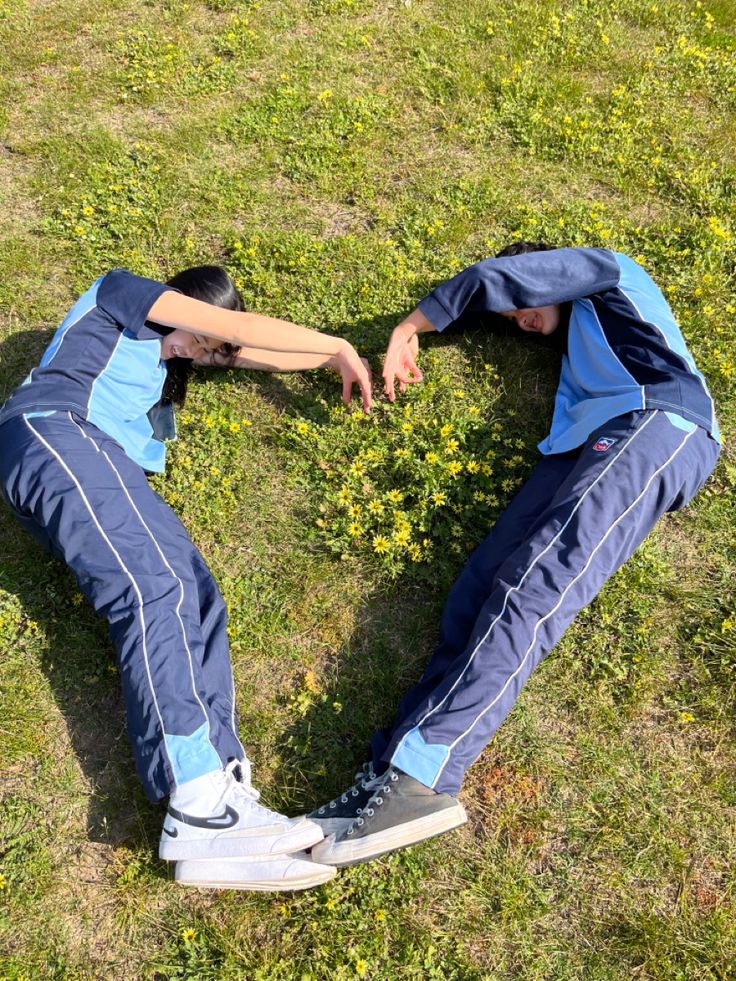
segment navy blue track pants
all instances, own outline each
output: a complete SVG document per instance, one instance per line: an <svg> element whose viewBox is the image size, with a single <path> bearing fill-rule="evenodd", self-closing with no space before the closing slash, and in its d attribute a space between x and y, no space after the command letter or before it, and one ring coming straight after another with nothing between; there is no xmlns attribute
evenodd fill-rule
<svg viewBox="0 0 736 981"><path fill-rule="evenodd" d="M441 792L457 795L464 774L509 713L536 664L553 648L577 613L592 601L609 577L628 559L664 513L684 507L702 485L717 462L719 447L706 431L683 422L679 426L662 410L632 412L611 420L597 430L578 451L545 457L470 559L449 594L443 614L438 645L420 681L401 702L393 728L375 733L372 746L374 765L379 773L389 762Z"/></svg>
<svg viewBox="0 0 736 981"><path fill-rule="evenodd" d="M22 524L43 545L67 563L76 576L81 591L108 623L117 655L129 727L138 772L151 801L167 796L178 785L246 755L237 735L233 680L227 638L226 607L208 568L176 515L150 487L142 469L127 456L119 444L89 423L67 411L14 417L0 426L0 484L10 507Z"/></svg>

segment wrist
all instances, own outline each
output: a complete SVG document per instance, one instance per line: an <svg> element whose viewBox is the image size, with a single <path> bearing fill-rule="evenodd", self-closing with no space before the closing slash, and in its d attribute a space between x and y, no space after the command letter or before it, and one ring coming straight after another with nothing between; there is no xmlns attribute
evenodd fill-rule
<svg viewBox="0 0 736 981"><path fill-rule="evenodd" d="M330 355L328 365L333 368L338 366L341 359L343 359L349 354L352 349L352 345L347 340L340 338L335 338L336 342L335 351Z"/></svg>
<svg viewBox="0 0 736 981"><path fill-rule="evenodd" d="M420 333L437 330L434 326L426 317L419 308L415 308L397 327L395 330L400 338L407 342Z"/></svg>

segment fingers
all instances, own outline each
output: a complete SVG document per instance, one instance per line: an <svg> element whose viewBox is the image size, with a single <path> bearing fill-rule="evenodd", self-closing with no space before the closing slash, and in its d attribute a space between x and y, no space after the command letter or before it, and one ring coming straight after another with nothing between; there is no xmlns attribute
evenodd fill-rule
<svg viewBox="0 0 736 981"><path fill-rule="evenodd" d="M391 402L395 401L394 382L395 371L392 367L388 356L387 356L382 373L382 377L384 382L384 392Z"/></svg>
<svg viewBox="0 0 736 981"><path fill-rule="evenodd" d="M410 376L403 379L408 383L413 384L421 382L424 379L421 371L416 364L413 357L407 356L405 359L405 365L408 369L408 375Z"/></svg>
<svg viewBox="0 0 736 981"><path fill-rule="evenodd" d="M370 377L363 380L359 379L359 384L361 392L363 404L363 409L366 414L370 413L372 405L372 391Z"/></svg>
<svg viewBox="0 0 736 981"><path fill-rule="evenodd" d="M400 393L404 393L408 384L420 383L423 379L422 373L411 356L405 351L401 364L395 366L387 360L383 370L384 388L385 393L391 402L395 401L395 382L398 381Z"/></svg>
<svg viewBox="0 0 736 981"><path fill-rule="evenodd" d="M342 396L344 404L348 405L350 403L352 396L353 385L357 383L359 387L361 395L363 409L366 413L370 413L372 405L372 388L369 370L362 371L343 375L343 389Z"/></svg>

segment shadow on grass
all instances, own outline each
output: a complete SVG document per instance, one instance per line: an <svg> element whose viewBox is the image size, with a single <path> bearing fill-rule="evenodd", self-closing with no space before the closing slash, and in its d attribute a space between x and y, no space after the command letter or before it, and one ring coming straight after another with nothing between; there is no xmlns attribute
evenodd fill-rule
<svg viewBox="0 0 736 981"><path fill-rule="evenodd" d="M380 591L360 610L360 624L333 664L326 666L327 685L301 702L301 713L283 735L278 748L285 767L293 766L299 774L300 785L294 787L292 804L297 803L307 812L333 798L351 784L355 773L371 758L370 742L375 729L392 725L400 698L419 679L435 643L440 614L446 592L446 583L438 583L435 590L412 583L401 583Z"/></svg>

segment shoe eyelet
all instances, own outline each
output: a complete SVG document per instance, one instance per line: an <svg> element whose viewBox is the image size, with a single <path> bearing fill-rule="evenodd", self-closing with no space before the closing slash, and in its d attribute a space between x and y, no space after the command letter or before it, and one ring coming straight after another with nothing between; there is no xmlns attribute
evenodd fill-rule
<svg viewBox="0 0 736 981"><path fill-rule="evenodd" d="M343 803L347 803L347 796L343 795L341 798L341 802Z"/></svg>
<svg viewBox="0 0 736 981"><path fill-rule="evenodd" d="M371 817L373 816L375 812L373 808L367 808L364 813Z"/></svg>
<svg viewBox="0 0 736 981"><path fill-rule="evenodd" d="M355 823L356 825L360 827L366 822L364 820L361 816Z"/></svg>
<svg viewBox="0 0 736 981"><path fill-rule="evenodd" d="M354 829L352 825L347 831L346 833L348 836L353 834L354 833Z"/></svg>
<svg viewBox="0 0 736 981"><path fill-rule="evenodd" d="M329 807L331 808L329 809L334 809L336 807L336 803L335 801L331 801Z"/></svg>
<svg viewBox="0 0 736 981"><path fill-rule="evenodd" d="M356 798L359 794L358 790L354 788L353 788L352 792L352 796Z"/></svg>
<svg viewBox="0 0 736 981"><path fill-rule="evenodd" d="M379 808L383 803L383 797L376 797L376 804L378 804Z"/></svg>
<svg viewBox="0 0 736 981"><path fill-rule="evenodd" d="M320 814L324 814L325 812L325 806L323 806L319 808L318 813Z"/></svg>
<svg viewBox="0 0 736 981"><path fill-rule="evenodd" d="M394 782L398 781L399 777L397 776L399 775L394 772L392 772L390 778L392 782Z"/></svg>
<svg viewBox="0 0 736 981"><path fill-rule="evenodd" d="M357 808L356 813L358 816L362 814L363 813L363 809L361 808Z"/></svg>

